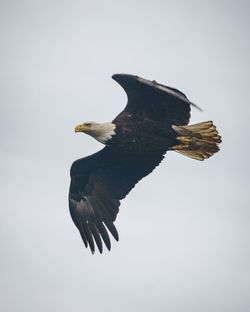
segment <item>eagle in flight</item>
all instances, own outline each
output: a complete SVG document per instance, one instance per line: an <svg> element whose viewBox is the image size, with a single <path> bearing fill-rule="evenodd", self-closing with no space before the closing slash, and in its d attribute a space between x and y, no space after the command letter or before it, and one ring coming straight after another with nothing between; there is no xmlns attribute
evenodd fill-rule
<svg viewBox="0 0 250 312"><path fill-rule="evenodd" d="M85 246L90 248L93 254L96 245L101 254L103 250L103 241L109 251L111 246L109 231L118 242L119 237L114 222L119 211L120 201L128 194L138 181L149 174L159 165L167 151L174 151L194 159L201 161L210 157L219 150L220 137L212 121L207 121L192 125L188 125L190 117L190 107L196 105L190 102L184 94L176 89L132 75L124 74L116 74L111 77L120 84L127 94L128 100L125 109L111 122L100 123L94 122L86 122L75 127L75 132L84 132L105 145L103 149L96 153L73 162L70 172L71 180L69 194L69 206L72 219L79 231Z"/></svg>

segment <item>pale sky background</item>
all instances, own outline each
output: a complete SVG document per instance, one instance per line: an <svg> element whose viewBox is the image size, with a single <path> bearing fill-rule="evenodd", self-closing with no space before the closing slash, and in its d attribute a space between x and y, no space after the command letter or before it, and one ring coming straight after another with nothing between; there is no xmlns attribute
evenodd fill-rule
<svg viewBox="0 0 250 312"><path fill-rule="evenodd" d="M17 1L0 1L1 47L0 52L1 72L0 112L1 180L1 205L0 310L6 312L99 311L222 312L250 312L249 290L250 286L250 226L250 173L249 164L250 142L249 119L250 115L249 76L249 57L250 1L60 1ZM203 108L203 113L193 109L191 123L213 119L223 138L220 152L205 162L196 161L172 152L154 172L140 183L122 203L116 223L120 237L119 243L112 240L112 251L93 255L85 248L69 214L67 199L69 184L69 168L74 160L102 149L101 144L86 135L74 133L74 125L86 121L111 121L126 105L126 96L120 86L111 79L111 75L120 72L135 74L180 89L195 103Z"/></svg>

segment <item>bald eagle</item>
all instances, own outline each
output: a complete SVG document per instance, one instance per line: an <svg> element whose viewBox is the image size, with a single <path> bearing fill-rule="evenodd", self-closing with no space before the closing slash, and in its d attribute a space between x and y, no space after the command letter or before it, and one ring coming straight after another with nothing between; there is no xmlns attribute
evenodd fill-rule
<svg viewBox="0 0 250 312"><path fill-rule="evenodd" d="M71 181L69 195L69 206L72 219L79 231L85 246L90 248L93 254L96 246L101 254L103 250L103 241L109 251L111 246L108 230L118 242L119 237L114 222L119 211L120 201L128 194L138 181L149 174L159 165L167 151L174 151L194 159L201 161L210 157L219 150L218 144L222 141L212 121L188 125L190 117L190 106L194 106L182 92L170 87L132 75L124 74L116 74L111 77L120 84L126 92L128 99L125 109L111 122L100 123L92 122L86 122L75 127L75 132L84 132L105 145L103 149L94 154L75 161L70 169Z"/></svg>

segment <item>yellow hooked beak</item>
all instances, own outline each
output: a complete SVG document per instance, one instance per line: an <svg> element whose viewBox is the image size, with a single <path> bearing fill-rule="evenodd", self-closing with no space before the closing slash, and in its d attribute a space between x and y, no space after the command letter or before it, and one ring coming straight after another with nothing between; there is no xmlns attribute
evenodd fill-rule
<svg viewBox="0 0 250 312"><path fill-rule="evenodd" d="M77 125L75 128L75 133L78 132L85 132L90 128L84 124L79 124L81 125Z"/></svg>

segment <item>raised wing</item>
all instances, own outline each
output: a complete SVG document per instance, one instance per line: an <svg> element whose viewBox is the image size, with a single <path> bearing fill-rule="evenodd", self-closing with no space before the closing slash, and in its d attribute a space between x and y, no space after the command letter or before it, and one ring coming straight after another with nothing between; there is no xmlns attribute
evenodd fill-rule
<svg viewBox="0 0 250 312"><path fill-rule="evenodd" d="M161 155L145 156L121 154L114 151L110 147L105 147L104 149L90 156L78 160L73 163L71 169L71 180L69 196L69 205L72 218L80 233L86 248L89 245L93 254L95 250L95 242L101 254L103 249L102 244L102 240L106 246L110 251L111 245L108 230L118 242L118 233L113 223L119 210L120 200L126 196L139 180L150 173L161 161L164 157Z"/></svg>
<svg viewBox="0 0 250 312"><path fill-rule="evenodd" d="M196 106L199 109L196 105L190 102L184 94L176 89L162 85L154 81L150 81L133 75L123 74L116 74L111 77L120 84L126 92L128 99L127 105L124 110L116 119L125 117L129 114L139 116L137 117L161 121L165 121L175 125L184 125L188 124L190 117L190 105Z"/></svg>

